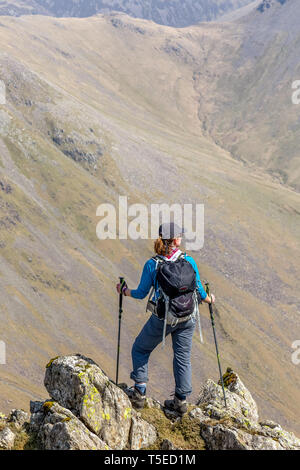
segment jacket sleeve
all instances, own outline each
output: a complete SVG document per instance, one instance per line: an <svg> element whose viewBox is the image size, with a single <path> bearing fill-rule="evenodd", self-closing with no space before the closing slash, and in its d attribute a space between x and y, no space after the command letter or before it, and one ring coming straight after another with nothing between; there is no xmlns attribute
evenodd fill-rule
<svg viewBox="0 0 300 470"><path fill-rule="evenodd" d="M205 300L207 296L207 294L204 289L201 282L200 276L197 265L195 261L192 257L187 255L186 257L187 261L189 261L193 267L196 273L196 277L198 290L202 300Z"/></svg>
<svg viewBox="0 0 300 470"><path fill-rule="evenodd" d="M131 291L131 296L136 299L144 299L148 294L151 288L154 284L155 272L155 262L152 260L148 260L145 264L143 270L139 285L137 289Z"/></svg>

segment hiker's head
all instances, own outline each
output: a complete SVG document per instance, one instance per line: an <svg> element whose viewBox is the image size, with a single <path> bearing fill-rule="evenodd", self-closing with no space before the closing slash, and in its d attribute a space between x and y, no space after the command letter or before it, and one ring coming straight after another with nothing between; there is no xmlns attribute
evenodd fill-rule
<svg viewBox="0 0 300 470"><path fill-rule="evenodd" d="M184 231L184 229L179 227L178 225L173 222L169 223L162 224L159 228L159 238L155 241L154 245L154 249L157 254L165 256L171 253L174 248L178 248L181 244L182 238Z"/></svg>

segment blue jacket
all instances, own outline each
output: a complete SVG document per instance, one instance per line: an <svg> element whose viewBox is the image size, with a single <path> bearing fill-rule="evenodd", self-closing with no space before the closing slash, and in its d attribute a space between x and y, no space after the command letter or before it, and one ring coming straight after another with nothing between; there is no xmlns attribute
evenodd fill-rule
<svg viewBox="0 0 300 470"><path fill-rule="evenodd" d="M156 263L153 259L149 259L145 264L143 270L141 278L139 285L137 289L131 291L131 297L138 299L144 299L149 293L151 287L155 285L156 273ZM185 254L186 259L193 267L196 273L197 284L200 295L203 301L207 296L207 295L202 285L200 278L199 272L195 260L190 256ZM157 289L154 298L157 299L159 294Z"/></svg>

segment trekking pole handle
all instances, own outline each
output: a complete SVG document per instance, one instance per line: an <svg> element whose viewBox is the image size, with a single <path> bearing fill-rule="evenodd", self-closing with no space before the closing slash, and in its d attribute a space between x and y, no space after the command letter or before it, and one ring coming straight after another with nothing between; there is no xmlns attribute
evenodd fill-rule
<svg viewBox="0 0 300 470"><path fill-rule="evenodd" d="M212 320L212 322L214 322L213 313L213 307L211 302L209 305L209 309ZM209 282L206 282L205 285L206 289L205 289L208 296L210 296L210 287Z"/></svg>
<svg viewBox="0 0 300 470"><path fill-rule="evenodd" d="M205 289L206 293L210 296L210 286L209 282L205 282Z"/></svg>
<svg viewBox="0 0 300 470"><path fill-rule="evenodd" d="M127 287L127 284L124 278L125 277L119 277L120 283L120 293L124 294L123 293L124 286L125 287Z"/></svg>
<svg viewBox="0 0 300 470"><path fill-rule="evenodd" d="M209 282L206 282L205 285L206 289L205 289L208 296L210 297L210 287ZM210 308L212 305L212 303L210 303L209 306Z"/></svg>
<svg viewBox="0 0 300 470"><path fill-rule="evenodd" d="M119 277L120 282L120 286L119 301L119 312L120 316L122 313L122 309L123 293L123 288L125 283L126 285L124 277Z"/></svg>

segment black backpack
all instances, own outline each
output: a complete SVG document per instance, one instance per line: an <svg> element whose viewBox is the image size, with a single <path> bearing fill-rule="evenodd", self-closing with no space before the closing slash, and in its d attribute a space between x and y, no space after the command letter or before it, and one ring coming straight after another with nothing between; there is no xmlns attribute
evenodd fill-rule
<svg viewBox="0 0 300 470"><path fill-rule="evenodd" d="M196 274L194 269L190 263L185 258L183 253L174 261L168 261L159 255L153 258L157 263L156 284L156 288L158 287L160 295L157 301L156 311L159 318L164 318L166 311L166 301L168 304L168 311L176 318L180 319L192 315L195 309L195 295L197 287Z"/></svg>

